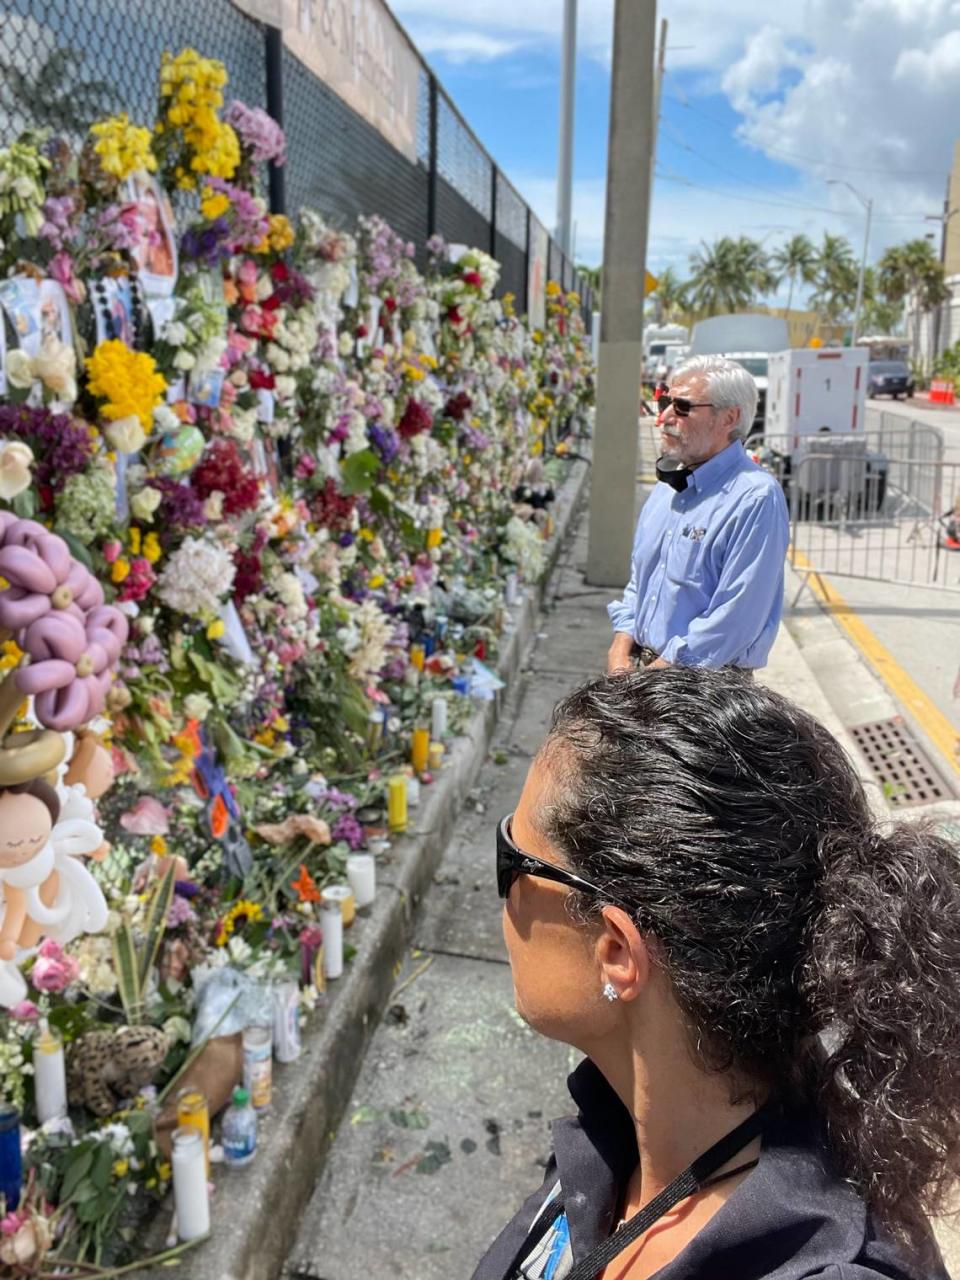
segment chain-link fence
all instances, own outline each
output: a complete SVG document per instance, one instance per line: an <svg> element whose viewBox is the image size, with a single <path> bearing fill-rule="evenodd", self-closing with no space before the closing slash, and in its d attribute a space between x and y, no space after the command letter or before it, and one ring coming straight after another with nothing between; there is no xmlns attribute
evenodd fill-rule
<svg viewBox="0 0 960 1280"><path fill-rule="evenodd" d="M536 216L494 163L422 60L418 87L416 160L410 160L278 42L278 34L244 14L229 0L0 0L0 144L7 145L29 126L79 133L99 114L125 109L137 122L152 122L160 54L189 46L223 61L230 75L230 95L281 116L288 140L288 161L280 181L275 174L270 188L273 210L295 214L302 206L314 207L337 225L348 227L358 215L379 214L415 245L422 264L426 239L436 231L451 243L467 244L491 253L502 264L499 293L513 293L520 311L528 310L531 246L543 240ZM545 265L546 279L579 291L588 325L593 303L590 289L551 238Z"/></svg>

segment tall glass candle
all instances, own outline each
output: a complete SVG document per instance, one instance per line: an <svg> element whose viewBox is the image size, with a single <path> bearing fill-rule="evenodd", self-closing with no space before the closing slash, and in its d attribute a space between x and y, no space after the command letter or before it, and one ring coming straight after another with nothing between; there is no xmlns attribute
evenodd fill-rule
<svg viewBox="0 0 960 1280"><path fill-rule="evenodd" d="M5 1213L14 1212L18 1206L21 1192L22 1176L22 1165L19 1110L9 1104L0 1102L0 1196L5 1201Z"/></svg>
<svg viewBox="0 0 960 1280"><path fill-rule="evenodd" d="M417 643L410 646L410 661L412 665L418 672L422 672L424 668L425 658L425 650L422 644Z"/></svg>
<svg viewBox="0 0 960 1280"><path fill-rule="evenodd" d="M420 802L420 781L416 774L411 774L407 779L407 800L408 808L415 808L419 806Z"/></svg>
<svg viewBox="0 0 960 1280"><path fill-rule="evenodd" d="M38 1118L42 1124L50 1120L67 1114L67 1088L63 1045L61 1037L50 1030L47 1020L43 1017L40 1021L40 1030L33 1046L33 1058L35 1097Z"/></svg>
<svg viewBox="0 0 960 1280"><path fill-rule="evenodd" d="M178 1234L180 1241L189 1241L207 1234L210 1229L209 1198L203 1140L199 1130L193 1127L179 1127L173 1131L171 1159Z"/></svg>
<svg viewBox="0 0 960 1280"><path fill-rule="evenodd" d="M430 738L430 730L424 726L414 727L412 738L411 761L415 773L420 774L427 768Z"/></svg>
<svg viewBox="0 0 960 1280"><path fill-rule="evenodd" d="M446 697L435 697L431 704L431 741L440 741L447 735L447 718L448 710Z"/></svg>
<svg viewBox="0 0 960 1280"><path fill-rule="evenodd" d="M407 780L404 774L397 774L390 778L388 784L388 825L391 832L399 833L406 830L408 818L407 803Z"/></svg>
<svg viewBox="0 0 960 1280"><path fill-rule="evenodd" d="M375 897L375 859L371 853L354 853L347 856L346 871L348 881L353 892L357 907L361 908L373 904Z"/></svg>
<svg viewBox="0 0 960 1280"><path fill-rule="evenodd" d="M339 905L335 903L328 905L324 903L321 909L321 926L323 934L324 970L326 979L338 979L343 973L343 919Z"/></svg>

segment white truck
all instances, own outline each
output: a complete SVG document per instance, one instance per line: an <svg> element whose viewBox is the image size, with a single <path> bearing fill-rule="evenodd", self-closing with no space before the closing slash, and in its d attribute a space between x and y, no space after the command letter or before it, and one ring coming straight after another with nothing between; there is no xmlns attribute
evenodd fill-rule
<svg viewBox="0 0 960 1280"><path fill-rule="evenodd" d="M801 511L824 500L823 495L843 492L853 508L878 510L883 506L889 462L884 455L867 447L865 432L869 350L865 347L846 348L790 349L769 356L769 388L762 448L769 458L777 460L785 490L796 484Z"/></svg>
<svg viewBox="0 0 960 1280"><path fill-rule="evenodd" d="M785 319L760 313L744 313L714 316L699 322L693 328L690 346L690 355L723 355L743 365L754 378L758 389L758 400L753 430L762 430L765 421L768 386L768 367L771 354L789 348L789 332Z"/></svg>
<svg viewBox="0 0 960 1280"><path fill-rule="evenodd" d="M654 381L658 375L658 371L664 364L669 349L671 353L677 348L685 345L689 339L689 330L680 324L668 324L659 326L649 326L644 330L643 341L643 367L642 376L645 381Z"/></svg>

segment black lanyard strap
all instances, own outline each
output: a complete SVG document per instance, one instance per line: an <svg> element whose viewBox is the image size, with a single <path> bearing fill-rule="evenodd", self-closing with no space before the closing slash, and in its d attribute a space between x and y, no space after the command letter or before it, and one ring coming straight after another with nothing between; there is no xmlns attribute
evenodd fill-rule
<svg viewBox="0 0 960 1280"><path fill-rule="evenodd" d="M769 1109L765 1107L755 1112L722 1139L697 1158L651 1201L613 1234L603 1241L574 1267L567 1280L593 1280L622 1251L646 1232L679 1202L703 1188L715 1173L761 1133Z"/></svg>

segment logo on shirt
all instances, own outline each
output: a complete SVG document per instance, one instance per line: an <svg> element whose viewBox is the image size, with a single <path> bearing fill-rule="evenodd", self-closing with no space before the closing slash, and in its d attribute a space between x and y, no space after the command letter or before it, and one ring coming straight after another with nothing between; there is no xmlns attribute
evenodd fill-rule
<svg viewBox="0 0 960 1280"><path fill-rule="evenodd" d="M704 539L707 529L703 527L695 527L687 525L681 529L682 536L687 538L694 542L699 542Z"/></svg>

